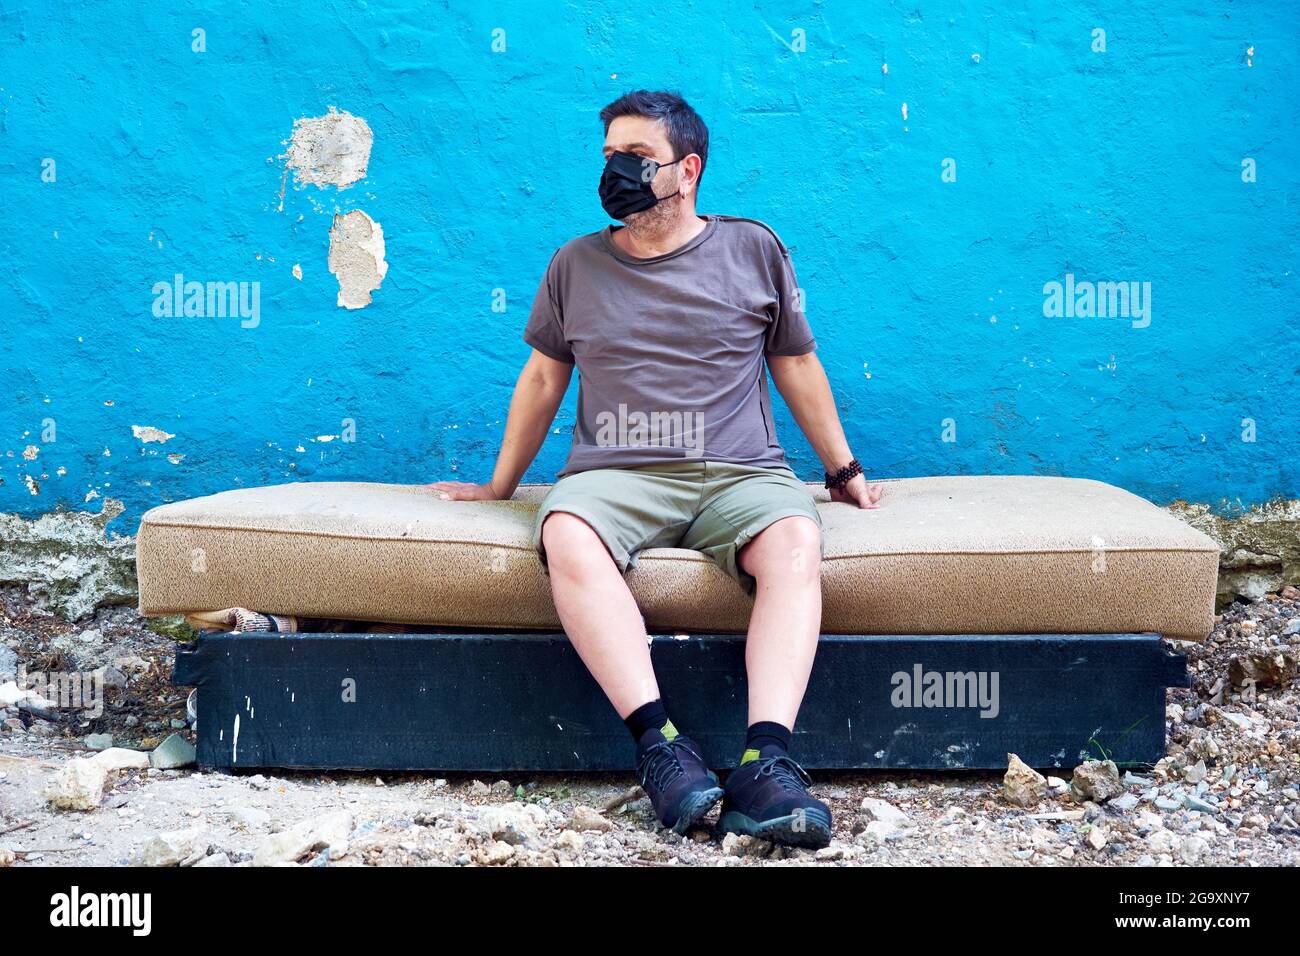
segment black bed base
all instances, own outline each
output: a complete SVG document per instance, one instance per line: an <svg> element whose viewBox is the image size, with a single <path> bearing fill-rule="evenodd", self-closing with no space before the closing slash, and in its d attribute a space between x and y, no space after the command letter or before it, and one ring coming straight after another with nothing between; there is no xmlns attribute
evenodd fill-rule
<svg viewBox="0 0 1300 956"><path fill-rule="evenodd" d="M496 633L284 634L206 633L177 649L174 684L197 686L197 762L208 769L283 768L467 771L627 771L634 755L626 729L562 633ZM1171 652L1157 634L1081 635L823 636L797 726L792 753L807 768L1005 769L1009 751L1036 768L1071 768L1083 759L1108 757L1123 765L1150 764L1164 755L1166 686L1190 686L1185 656ZM711 767L732 768L741 752L746 722L744 635L654 636L652 654L663 697L676 726L699 743Z"/></svg>

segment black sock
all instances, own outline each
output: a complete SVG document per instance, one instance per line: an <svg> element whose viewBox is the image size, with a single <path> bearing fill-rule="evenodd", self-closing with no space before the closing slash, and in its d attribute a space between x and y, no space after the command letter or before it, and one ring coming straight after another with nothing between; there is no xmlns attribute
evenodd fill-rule
<svg viewBox="0 0 1300 956"><path fill-rule="evenodd" d="M660 730L667 739L674 739L678 734L668 717L662 699L656 699L639 707L625 718L624 722L636 742L650 729Z"/></svg>
<svg viewBox="0 0 1300 956"><path fill-rule="evenodd" d="M758 759L762 748L775 746L780 748L781 752L787 752L792 738L792 731L778 723L770 721L760 721L748 726L744 753L740 759L741 764Z"/></svg>

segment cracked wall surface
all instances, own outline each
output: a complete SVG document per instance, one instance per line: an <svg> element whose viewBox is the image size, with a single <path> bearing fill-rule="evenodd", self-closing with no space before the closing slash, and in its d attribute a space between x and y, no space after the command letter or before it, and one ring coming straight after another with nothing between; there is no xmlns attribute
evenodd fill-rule
<svg viewBox="0 0 1300 956"><path fill-rule="evenodd" d="M107 525L125 509L121 502L105 498L99 513L76 511L55 512L33 520L9 513L0 513L0 584L23 584L38 608L75 620L90 614L97 606L136 603L135 555L134 537L107 533Z"/></svg>
<svg viewBox="0 0 1300 956"><path fill-rule="evenodd" d="M1270 592L1278 592L1284 584L1300 585L1300 499L1283 500L1279 499L1255 506L1235 515L1219 515L1206 505L1178 502L1169 507L1172 514L1208 534L1221 545L1219 601L1229 601L1239 595L1255 600Z"/></svg>

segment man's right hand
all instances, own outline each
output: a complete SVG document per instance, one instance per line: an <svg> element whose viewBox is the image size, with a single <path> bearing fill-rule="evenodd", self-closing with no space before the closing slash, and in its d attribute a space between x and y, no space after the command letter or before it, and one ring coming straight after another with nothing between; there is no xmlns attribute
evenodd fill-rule
<svg viewBox="0 0 1300 956"><path fill-rule="evenodd" d="M426 486L434 491L438 497L444 500L502 500L502 496L498 495L490 483L480 484L461 482L444 481L434 483Z"/></svg>

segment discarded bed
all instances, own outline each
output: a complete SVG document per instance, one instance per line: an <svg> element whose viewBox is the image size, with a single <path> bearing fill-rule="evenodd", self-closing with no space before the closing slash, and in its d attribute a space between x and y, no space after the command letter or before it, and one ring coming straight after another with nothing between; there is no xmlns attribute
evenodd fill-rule
<svg viewBox="0 0 1300 956"><path fill-rule="evenodd" d="M231 491L153 508L143 516L136 549L142 614L196 614L237 607L297 618L397 622L409 633L206 633L177 649L175 683L197 686L198 763L214 769L280 767L458 770L626 770L629 760L626 731L559 629L546 578L529 543L531 519L548 486L524 486L510 502L448 502L421 486L362 483L300 483ZM1219 551L1214 541L1142 498L1097 481L1048 477L985 476L892 480L878 511L832 503L816 488L826 533L822 643L796 730L796 754L807 768L1004 768L1008 751L1037 767L1068 766L1104 754L1123 764L1153 762L1164 753L1164 688L1187 685L1186 663L1160 637L1201 641L1211 628ZM716 767L727 767L739 751L745 725L744 630L751 601L702 555L678 549L650 549L626 577L652 633L652 654L665 698Z"/></svg>

